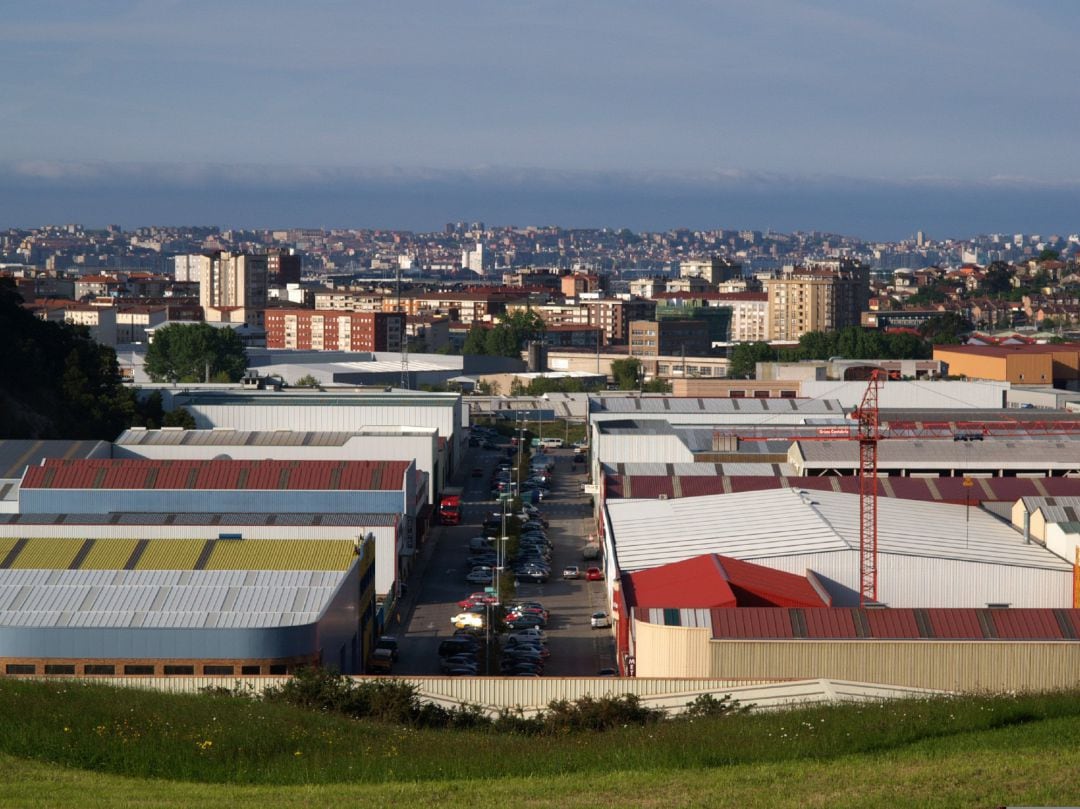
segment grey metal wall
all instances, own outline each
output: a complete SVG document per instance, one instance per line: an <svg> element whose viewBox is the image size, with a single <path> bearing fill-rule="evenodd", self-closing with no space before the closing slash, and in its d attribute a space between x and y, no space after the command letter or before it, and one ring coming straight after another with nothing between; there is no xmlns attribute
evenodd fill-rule
<svg viewBox="0 0 1080 809"><path fill-rule="evenodd" d="M20 490L20 511L27 514L60 513L97 514L115 512L206 512L277 513L283 511L320 513L408 513L410 504L406 504L402 491L359 491L239 490L132 490L107 489L95 490L27 489Z"/></svg>

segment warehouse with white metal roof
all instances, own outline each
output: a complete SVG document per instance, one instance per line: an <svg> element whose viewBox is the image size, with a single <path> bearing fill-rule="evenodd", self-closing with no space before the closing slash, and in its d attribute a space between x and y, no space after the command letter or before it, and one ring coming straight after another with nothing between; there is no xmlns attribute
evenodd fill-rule
<svg viewBox="0 0 1080 809"><path fill-rule="evenodd" d="M361 672L375 633L374 598L374 541L322 541L68 539L38 538L29 540L0 539L0 671L6 674L169 676L286 674L299 665L318 663L349 673Z"/></svg>
<svg viewBox="0 0 1080 809"><path fill-rule="evenodd" d="M733 494L661 500L609 500L605 508L605 561L609 583L619 575L709 553L720 554L801 575L810 571L822 581L836 606L858 605L859 579L859 497L832 492L777 489ZM883 498L878 501L878 600L890 607L985 607L992 604L1020 607L1072 607L1072 565L1035 543L1025 543L1022 533L984 512L955 505Z"/></svg>

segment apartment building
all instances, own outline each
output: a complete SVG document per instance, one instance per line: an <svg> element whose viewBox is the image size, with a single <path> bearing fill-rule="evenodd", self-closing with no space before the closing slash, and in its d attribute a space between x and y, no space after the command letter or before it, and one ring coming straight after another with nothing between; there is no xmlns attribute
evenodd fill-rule
<svg viewBox="0 0 1080 809"><path fill-rule="evenodd" d="M267 309L266 314L267 348L333 351L400 351L406 316L401 313L360 312L296 309Z"/></svg>
<svg viewBox="0 0 1080 809"><path fill-rule="evenodd" d="M364 292L352 292L336 290L319 290L314 293L314 309L322 310L357 311L372 312L391 311L396 300L387 299L382 293Z"/></svg>
<svg viewBox="0 0 1080 809"><path fill-rule="evenodd" d="M200 281L200 300L207 322L242 322L253 328L263 326L263 313L266 307L268 279L266 255L219 252L212 255L209 269Z"/></svg>
<svg viewBox="0 0 1080 809"><path fill-rule="evenodd" d="M268 283L277 285L294 284L300 283L301 277L301 257L284 250L276 250L267 253L267 267Z"/></svg>
<svg viewBox="0 0 1080 809"><path fill-rule="evenodd" d="M866 308L869 296L868 277L866 270L856 262L844 262L837 269L817 267L792 267L777 276L763 281L768 299L769 341L796 341L806 332L835 330L859 325L861 312Z"/></svg>
<svg viewBox="0 0 1080 809"><path fill-rule="evenodd" d="M641 357L680 356L700 356L708 354L711 347L708 323L703 320L686 320L664 319L662 320L632 321L629 327L630 356Z"/></svg>
<svg viewBox="0 0 1080 809"><path fill-rule="evenodd" d="M768 322L769 302L768 293L743 292L741 293L722 293L709 303L719 307L727 307L731 309L730 332L730 340L734 342L750 342L767 341L769 337Z"/></svg>
<svg viewBox="0 0 1080 809"><path fill-rule="evenodd" d="M704 279L710 284L714 286L723 282L740 278L742 274L742 265L719 256L713 256L705 258L685 259L679 262L679 272L680 278L688 278L695 277Z"/></svg>
<svg viewBox="0 0 1080 809"><path fill-rule="evenodd" d="M74 325L86 327L89 331L91 337L100 344L115 347L117 343L117 316L116 309L110 306L96 306L80 304L65 307L63 315L64 322Z"/></svg>

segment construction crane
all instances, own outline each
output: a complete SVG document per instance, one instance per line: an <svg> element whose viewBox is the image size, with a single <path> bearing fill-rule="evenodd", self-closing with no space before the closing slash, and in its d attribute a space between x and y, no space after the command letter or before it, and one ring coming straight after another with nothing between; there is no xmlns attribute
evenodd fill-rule
<svg viewBox="0 0 1080 809"><path fill-rule="evenodd" d="M880 438L878 396L880 382L877 370L871 373L868 386L854 415L858 418L858 435L860 459L859 474L860 514L860 607L877 602L878 582L877 550L878 546L877 517L877 493L878 445Z"/></svg>
<svg viewBox="0 0 1080 809"><path fill-rule="evenodd" d="M401 266L399 261L396 276L396 311L402 314L403 318L401 325L400 342L401 355L400 366L400 387L404 390L409 390L409 356L408 347L407 316L402 305L401 286Z"/></svg>

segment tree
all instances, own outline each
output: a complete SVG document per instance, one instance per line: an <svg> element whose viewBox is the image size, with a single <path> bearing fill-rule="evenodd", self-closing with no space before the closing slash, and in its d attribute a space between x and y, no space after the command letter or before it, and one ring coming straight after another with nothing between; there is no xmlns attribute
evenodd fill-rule
<svg viewBox="0 0 1080 809"><path fill-rule="evenodd" d="M642 391L648 393L671 393L672 387L669 382L657 377L644 383L642 387Z"/></svg>
<svg viewBox="0 0 1080 809"><path fill-rule="evenodd" d="M961 342L961 336L969 333L972 329L971 323L955 312L946 312L928 320L920 326L919 331L924 340L932 344L956 344Z"/></svg>
<svg viewBox="0 0 1080 809"><path fill-rule="evenodd" d="M1039 262L1054 260L1053 261L1059 260L1061 254L1056 250L1051 249L1043 249L1039 254L1036 260Z"/></svg>
<svg viewBox="0 0 1080 809"><path fill-rule="evenodd" d="M1011 291L1013 287L1013 274L1008 264L996 260L988 267L982 283L983 290L990 295L1003 295Z"/></svg>
<svg viewBox="0 0 1080 809"><path fill-rule="evenodd" d="M775 361L777 356L776 352L767 342L754 342L752 343L740 343L735 346L730 355L728 376L732 378L751 379L755 377L756 363Z"/></svg>
<svg viewBox="0 0 1080 809"><path fill-rule="evenodd" d="M487 329L476 323L474 323L467 335L462 348L462 354L467 355L482 355L488 353L486 340L487 334Z"/></svg>
<svg viewBox="0 0 1080 809"><path fill-rule="evenodd" d="M247 356L237 331L230 328L216 328L204 323L194 324L173 324L158 330L147 351L144 368L155 382L195 382L215 380L234 382L242 377L247 367Z"/></svg>
<svg viewBox="0 0 1080 809"><path fill-rule="evenodd" d="M182 407L179 407L166 413L163 418L163 426L168 427L179 427L186 430L191 430L196 429L196 421L189 411Z"/></svg>
<svg viewBox="0 0 1080 809"><path fill-rule="evenodd" d="M640 361L632 356L625 359L612 360L611 365L611 372L616 388L620 390L631 390L638 389L640 383L641 367Z"/></svg>
<svg viewBox="0 0 1080 809"><path fill-rule="evenodd" d="M488 330L485 341L485 353L493 356L516 357L520 356L521 345L512 328L505 325L500 325Z"/></svg>
<svg viewBox="0 0 1080 809"><path fill-rule="evenodd" d="M308 374L301 377L294 382L294 387L300 387L315 388L321 385L320 381L312 375Z"/></svg>

